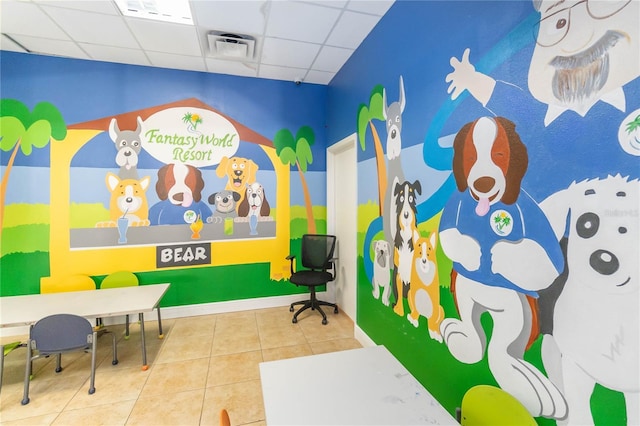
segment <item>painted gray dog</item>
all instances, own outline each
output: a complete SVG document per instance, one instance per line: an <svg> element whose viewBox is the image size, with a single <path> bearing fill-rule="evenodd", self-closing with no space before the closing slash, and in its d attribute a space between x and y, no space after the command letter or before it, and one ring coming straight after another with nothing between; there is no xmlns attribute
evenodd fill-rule
<svg viewBox="0 0 640 426"><path fill-rule="evenodd" d="M116 163L120 168L118 175L120 179L138 179L137 167L141 145L142 119L138 116L137 121L138 125L135 131L125 130L121 131L118 126L117 122L115 118L111 120L109 128L109 136L114 143L117 150L116 159Z"/></svg>

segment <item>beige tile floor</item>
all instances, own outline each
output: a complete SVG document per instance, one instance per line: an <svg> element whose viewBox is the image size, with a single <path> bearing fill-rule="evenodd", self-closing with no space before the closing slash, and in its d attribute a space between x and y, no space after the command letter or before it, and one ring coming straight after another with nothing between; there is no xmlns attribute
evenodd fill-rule
<svg viewBox="0 0 640 426"><path fill-rule="evenodd" d="M318 312L307 311L300 315L298 324L292 324L290 309L286 307L163 320L164 340L157 339L157 322L145 322L149 369L142 372L139 327L134 322L129 340L123 339L124 326L109 326L118 336L118 365L112 366L111 339L103 335L99 341L95 384L96 392L89 396L90 354L63 355L63 372L54 373L55 360L51 358L34 361L34 376L30 385L30 404L21 406L26 352L24 348L13 350L5 360L4 382L0 395L0 425L217 425L220 408L227 408L233 425L266 425L259 371L259 362L358 348L362 346L353 337L353 322L343 313L327 312L329 323L323 326ZM3 344L19 339L14 338L2 338Z"/></svg>

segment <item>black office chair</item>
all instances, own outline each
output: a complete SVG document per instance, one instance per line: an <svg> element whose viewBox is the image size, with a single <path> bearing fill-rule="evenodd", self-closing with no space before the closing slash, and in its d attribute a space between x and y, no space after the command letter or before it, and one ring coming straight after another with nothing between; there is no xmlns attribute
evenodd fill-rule
<svg viewBox="0 0 640 426"><path fill-rule="evenodd" d="M333 303L318 300L316 296L316 287L326 284L335 279L334 260L333 256L336 242L336 237L332 235L305 234L302 238L301 253L301 264L306 270L294 272L295 255L290 255L286 259L290 260L291 272L290 282L298 286L305 286L309 287L310 293L310 299L292 303L289 310L293 313L295 305L303 305L293 316L292 322L297 324L297 318L299 314L309 308L319 311L323 317L322 324L327 324L327 318L320 306L332 306L334 309L334 313L338 314L338 306Z"/></svg>

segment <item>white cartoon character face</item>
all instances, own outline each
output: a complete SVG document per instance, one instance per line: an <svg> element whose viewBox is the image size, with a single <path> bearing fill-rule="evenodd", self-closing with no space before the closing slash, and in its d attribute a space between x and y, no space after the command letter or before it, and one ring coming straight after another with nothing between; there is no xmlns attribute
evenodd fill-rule
<svg viewBox="0 0 640 426"><path fill-rule="evenodd" d="M639 230L638 199L640 187L637 180L630 180L617 176L602 180L594 180L575 184L571 193L566 196L574 198L575 202L571 207L571 227L569 235L568 266L572 279L577 283L604 293L621 294L638 292L638 273L637 260L640 256L638 244L633 241Z"/></svg>
<svg viewBox="0 0 640 426"><path fill-rule="evenodd" d="M640 2L627 0L569 0L565 1L543 0L533 2L540 13L540 20L534 29L536 44L529 69L528 84L532 95L541 102L573 110L583 115L598 100L636 78L640 75L640 26L637 21L640 14Z"/></svg>

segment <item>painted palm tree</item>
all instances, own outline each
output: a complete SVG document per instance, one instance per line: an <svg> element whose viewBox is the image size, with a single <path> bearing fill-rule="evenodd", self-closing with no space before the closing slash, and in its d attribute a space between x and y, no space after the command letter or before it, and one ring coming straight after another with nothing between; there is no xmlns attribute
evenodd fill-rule
<svg viewBox="0 0 640 426"><path fill-rule="evenodd" d="M0 184L0 234L2 230L6 192L10 173L19 149L26 156L31 155L33 148L43 148L53 139L60 141L66 137L67 128L61 113L53 104L46 102L37 103L31 112L23 103L13 99L0 99L0 149L5 152L12 151Z"/></svg>
<svg viewBox="0 0 640 426"><path fill-rule="evenodd" d="M373 137L378 179L379 207L379 215L382 216L383 212L383 207L387 184L387 175L383 149L377 130L372 120L386 121L383 114L383 91L384 89L382 85L376 85L372 90L368 106L361 104L358 109L357 126L357 132L360 146L363 151L366 149L365 140L366 142L366 128L368 123Z"/></svg>
<svg viewBox="0 0 640 426"><path fill-rule="evenodd" d="M307 223L308 233L312 234L316 233L316 226L312 208L310 193L304 175L307 169L307 165L313 163L313 157L311 147L314 143L315 139L314 133L311 127L307 126L303 126L298 131L294 139L293 134L287 129L282 129L276 133L273 142L276 149L276 152L283 164L292 166L295 165L298 170L303 190L307 217Z"/></svg>

